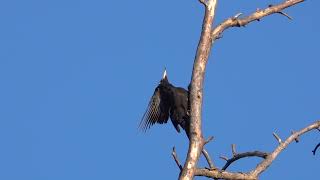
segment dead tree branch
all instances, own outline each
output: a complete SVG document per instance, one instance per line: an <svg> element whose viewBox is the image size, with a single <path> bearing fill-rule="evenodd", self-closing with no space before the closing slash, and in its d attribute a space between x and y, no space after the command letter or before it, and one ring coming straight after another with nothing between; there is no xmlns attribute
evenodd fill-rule
<svg viewBox="0 0 320 180"><path fill-rule="evenodd" d="M196 169L195 174L195 176L202 176L210 178L219 179L239 180L257 180L256 178L245 173L233 173L225 171L214 170L210 170L202 168L198 168L200 169Z"/></svg>
<svg viewBox="0 0 320 180"><path fill-rule="evenodd" d="M223 170L219 170L197 169L195 175L200 176L205 176L211 178L225 179L240 180L257 180L260 174L267 169L280 153L291 143L296 139L302 135L312 130L316 129L320 127L320 121L317 121L312 124L294 133L290 136L284 141L277 146L273 152L269 154L261 152L252 152L242 153L237 155L230 159L225 159L227 160L227 164L223 167ZM246 157L250 157L251 156L261 157L265 159L265 160L258 164L256 168L248 173L235 173L224 171L231 163L242 158Z"/></svg>
<svg viewBox="0 0 320 180"><path fill-rule="evenodd" d="M205 13L202 26L202 31L195 58L189 92L190 108L190 138L188 152L186 160L182 170L179 176L179 180L191 180L195 175L211 177L212 178L235 179L257 179L257 176L267 168L274 159L291 141L287 139L284 143L280 142L279 148L276 149L272 154L267 156L265 160L253 171L249 174L239 173L231 173L214 169L210 170L206 169L197 169L196 165L199 159L201 153L206 142L203 137L201 129L203 92L203 86L205 71L209 55L213 44L216 39L222 37L223 31L231 27L239 27L244 26L253 21L259 20L264 17L276 13L281 14L291 18L290 16L282 12L284 9L304 1L305 0L286 0L282 3L277 5L271 6L263 10L258 10L249 16L239 19L240 13L233 17L226 20L216 27L212 28L215 15L215 11L217 3L217 0L199 0L199 2L203 4L205 8ZM292 136L296 136L299 132L295 132ZM293 140L298 138L296 137Z"/></svg>
<svg viewBox="0 0 320 180"><path fill-rule="evenodd" d="M231 27L241 27L246 25L253 21L258 21L264 17L272 14L277 13L285 16L289 18L290 19L292 19L289 15L281 11L291 6L295 5L299 3L304 2L304 0L287 0L277 5L269 5L269 7L265 9L261 10L259 9L255 12L248 16L243 18L238 18L238 16L235 16L226 20L212 30L212 37L213 41L220 37L224 30L225 30Z"/></svg>
<svg viewBox="0 0 320 180"><path fill-rule="evenodd" d="M314 129L316 129L320 127L320 121L317 121L312 124L294 133L285 140L284 142L280 143L278 147L269 155L268 155L266 159L259 164L258 165L254 170L250 172L250 175L252 175L256 177L259 175L269 167L274 160L288 145L294 141L303 134L304 134Z"/></svg>
<svg viewBox="0 0 320 180"><path fill-rule="evenodd" d="M258 157L263 158L265 159L268 155L268 153L264 152L256 151L252 151L254 152L247 152L236 154L231 158L226 160L228 161L226 163L223 167L222 170L226 170L232 163L240 159L248 157Z"/></svg>

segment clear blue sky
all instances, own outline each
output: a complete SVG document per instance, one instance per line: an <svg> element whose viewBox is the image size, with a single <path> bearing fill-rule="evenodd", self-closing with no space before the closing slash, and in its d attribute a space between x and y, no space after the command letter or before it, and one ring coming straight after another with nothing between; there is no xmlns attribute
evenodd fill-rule
<svg viewBox="0 0 320 180"><path fill-rule="evenodd" d="M155 87L160 79L163 69L167 67L169 79L173 84L186 88L189 82L196 48L202 23L203 8L197 0L186 1L180 0L147 1L59 0L37 0L21 1L0 1L0 170L0 179L11 180L43 180L168 179L176 179L179 171L170 155L172 147L176 146L180 159L184 160L187 149L187 141L185 135L176 133L171 123L161 126L155 126L146 134L138 133L137 127ZM287 137L291 130L299 129L320 118L320 85L319 34L320 30L318 9L320 2L313 0L285 10L295 19L291 21L280 15L271 16L242 28L227 30L222 38L214 45L207 68L204 91L203 128L205 136L215 136L215 140L206 146L217 165L222 166L224 162L217 157L221 155L230 156L232 143L237 144L238 151L262 150L271 151L277 144L271 133L275 131L283 138ZM301 138L300 144L292 144L263 175L261 179L315 179L320 169L320 150L317 156L312 156L311 151L320 140L320 133L313 132ZM264 0L258 2L222 0L218 4L216 23L241 11L245 14L279 1ZM240 161L232 166L229 170L244 171L254 167L258 159ZM201 158L200 166L206 165Z"/></svg>

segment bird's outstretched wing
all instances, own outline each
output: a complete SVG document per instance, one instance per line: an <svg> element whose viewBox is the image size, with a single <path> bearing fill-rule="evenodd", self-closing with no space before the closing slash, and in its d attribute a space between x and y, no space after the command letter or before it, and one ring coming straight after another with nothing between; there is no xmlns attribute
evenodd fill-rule
<svg viewBox="0 0 320 180"><path fill-rule="evenodd" d="M140 129L144 132L156 123L161 123L159 124L167 123L169 116L169 109L170 109L168 101L166 100L167 98L162 96L159 89L160 88L156 88L154 93L149 103L146 111L143 116L139 126L139 130Z"/></svg>

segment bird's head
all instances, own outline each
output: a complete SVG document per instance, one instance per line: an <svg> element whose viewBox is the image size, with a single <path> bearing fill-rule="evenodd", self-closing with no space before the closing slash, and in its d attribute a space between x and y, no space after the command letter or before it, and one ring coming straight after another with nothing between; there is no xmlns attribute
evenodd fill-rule
<svg viewBox="0 0 320 180"><path fill-rule="evenodd" d="M162 80L161 78L160 84L169 84L168 77L167 78L167 73L166 68L163 73Z"/></svg>

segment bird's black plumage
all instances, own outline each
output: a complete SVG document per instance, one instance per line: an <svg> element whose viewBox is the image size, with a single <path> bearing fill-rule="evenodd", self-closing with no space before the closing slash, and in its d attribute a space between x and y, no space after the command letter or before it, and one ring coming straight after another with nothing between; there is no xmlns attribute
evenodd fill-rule
<svg viewBox="0 0 320 180"><path fill-rule="evenodd" d="M188 95L188 91L183 88L173 86L169 81L165 70L163 77L158 85L155 89L154 93L149 103L146 111L141 121L139 126L141 130L145 131L149 128L156 123L162 124L167 122L170 116L171 121L178 132L180 132L179 126L185 130L188 137L190 117L189 116Z"/></svg>

